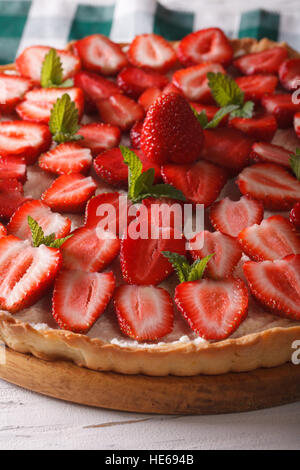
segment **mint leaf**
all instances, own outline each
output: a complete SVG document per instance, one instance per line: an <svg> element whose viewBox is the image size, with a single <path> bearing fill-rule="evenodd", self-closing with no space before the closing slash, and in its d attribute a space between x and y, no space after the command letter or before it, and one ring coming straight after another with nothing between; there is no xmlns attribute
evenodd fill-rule
<svg viewBox="0 0 300 470"><path fill-rule="evenodd" d="M238 117L245 118L252 118L254 109L254 103L251 101L247 101L242 107L238 107L235 111L234 109L230 114L230 118Z"/></svg>
<svg viewBox="0 0 300 470"><path fill-rule="evenodd" d="M214 128L216 128L224 117L229 114L232 115L232 113L238 110L240 106L236 105L229 105L219 109L216 113L212 120L206 125L205 129Z"/></svg>
<svg viewBox="0 0 300 470"><path fill-rule="evenodd" d="M43 229L39 225L37 221L35 220L30 216L28 216L28 223L31 230L32 236L32 242L34 247L38 247L42 245L53 248L60 248L67 240L73 236L74 235L69 235L66 237L60 239L56 239L55 237L55 233L53 233L47 236L45 236Z"/></svg>
<svg viewBox="0 0 300 470"><path fill-rule="evenodd" d="M294 174L295 174L296 178L300 181L300 148L296 148L295 154L291 154L290 159L290 165Z"/></svg>
<svg viewBox="0 0 300 470"><path fill-rule="evenodd" d="M168 184L161 184L153 185L155 177L155 170L151 168L144 172L142 172L143 166L138 156L133 151L122 145L119 146L122 153L125 164L129 166L128 187L128 196L134 203L141 202L143 199L151 197L160 198L165 197L185 201L186 199L181 191Z"/></svg>
<svg viewBox="0 0 300 470"><path fill-rule="evenodd" d="M217 73L209 72L207 73L208 83L209 87L214 98L218 105L221 107L227 106L233 104L240 106L242 106L244 102L244 93L238 86L234 79L226 75L219 72Z"/></svg>
<svg viewBox="0 0 300 470"><path fill-rule="evenodd" d="M57 99L52 109L49 124L49 129L53 136L53 140L59 143L70 141L74 141L79 140L83 138L82 136L76 134L80 127L78 121L79 119L78 110L75 104L66 92L62 97Z"/></svg>
<svg viewBox="0 0 300 470"><path fill-rule="evenodd" d="M186 257L182 255L168 251L164 251L160 253L162 253L169 261L173 266L174 269L178 276L180 283L185 282L193 281L202 279L203 275L208 263L215 254L211 254L206 257L202 259L196 260L191 266Z"/></svg>
<svg viewBox="0 0 300 470"><path fill-rule="evenodd" d="M47 54L46 54L42 65L40 83L43 88L62 87L69 87L73 86L74 82L71 78L63 82L63 69L61 60L55 49L51 48Z"/></svg>
<svg viewBox="0 0 300 470"><path fill-rule="evenodd" d="M207 115L205 110L202 110L199 114L196 110L196 109L191 106L191 108L195 116L199 122L202 128L206 128L207 124L208 124L208 120Z"/></svg>

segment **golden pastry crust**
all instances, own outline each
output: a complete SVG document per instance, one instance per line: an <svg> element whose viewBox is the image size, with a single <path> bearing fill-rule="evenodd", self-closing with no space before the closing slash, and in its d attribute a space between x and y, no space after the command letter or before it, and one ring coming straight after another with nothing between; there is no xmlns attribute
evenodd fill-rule
<svg viewBox="0 0 300 470"><path fill-rule="evenodd" d="M104 342L97 338L93 338L63 330L45 329L37 329L26 322L19 321L4 311L0 311L0 337L11 349L23 353L29 353L41 359L48 360L69 360L80 366L95 370L116 372L126 374L142 374L154 376L164 376L168 375L183 376L191 376L201 374L213 375L254 370L261 367L275 367L290 361L293 353L292 345L294 341L300 339L300 326L282 327L277 327L235 338L213 343L178 342L140 348L133 346L124 347L116 344ZM288 48L289 57L299 57L300 55L284 43L275 43L267 39L259 41L249 38L231 40L236 56L246 53L262 51L278 45ZM13 69L14 65L1 67L2 70ZM70 43L68 49L73 48Z"/></svg>

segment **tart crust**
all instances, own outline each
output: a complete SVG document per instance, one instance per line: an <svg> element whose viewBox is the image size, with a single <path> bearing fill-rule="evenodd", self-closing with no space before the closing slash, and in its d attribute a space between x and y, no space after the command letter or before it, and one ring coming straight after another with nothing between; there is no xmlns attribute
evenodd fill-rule
<svg viewBox="0 0 300 470"><path fill-rule="evenodd" d="M17 320L7 312L0 311L0 337L7 346L18 352L31 354L38 358L45 360L69 360L81 367L85 367L93 370L110 371L125 374L142 374L154 376L164 376L168 375L183 376L191 376L201 374L216 375L231 372L240 372L249 371L262 367L275 367L291 361L291 357L294 351L292 347L293 342L300 339L300 325L288 327L277 327L246 335L239 338L229 339L214 343L196 343L192 341L160 344L156 346L139 348L132 346L125 347L80 334L76 334L65 330L43 329L36 329L28 323ZM300 55L285 43L276 43L265 38L259 41L249 38L231 40L236 56L247 53L262 51L278 45L286 47L290 58L299 57ZM0 70L14 70L14 64L0 67ZM72 50L71 42L67 49Z"/></svg>

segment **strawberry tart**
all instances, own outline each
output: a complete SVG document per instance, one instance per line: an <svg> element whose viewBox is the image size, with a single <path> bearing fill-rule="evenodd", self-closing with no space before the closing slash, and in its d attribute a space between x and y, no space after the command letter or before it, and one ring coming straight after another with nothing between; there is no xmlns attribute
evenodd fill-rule
<svg viewBox="0 0 300 470"><path fill-rule="evenodd" d="M300 83L300 56L285 44L249 39L231 40L217 27L191 33L176 44L154 34L139 35L129 44L120 45L97 33L71 44L64 51L44 46L27 47L17 58L15 64L3 68L0 74L0 339L13 350L47 360L67 360L89 369L131 374L190 376L200 374L220 374L278 366L292 360L294 342L300 339L300 99L296 91ZM198 207L203 208L204 222L201 230L188 237L182 227L182 210L188 206L194 218ZM170 210L175 206L181 210L179 219ZM141 226L147 227L147 236L141 236Z"/></svg>

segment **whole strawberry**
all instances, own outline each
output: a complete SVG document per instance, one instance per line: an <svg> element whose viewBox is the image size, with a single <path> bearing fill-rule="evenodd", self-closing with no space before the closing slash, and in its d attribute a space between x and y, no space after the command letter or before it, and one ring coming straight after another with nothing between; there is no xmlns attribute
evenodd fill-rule
<svg viewBox="0 0 300 470"><path fill-rule="evenodd" d="M145 119L141 135L141 148L148 159L159 164L163 164L169 161L176 163L191 163L197 160L200 156L203 145L204 138L202 129L190 106L183 96L176 93L160 96L150 108Z"/></svg>

